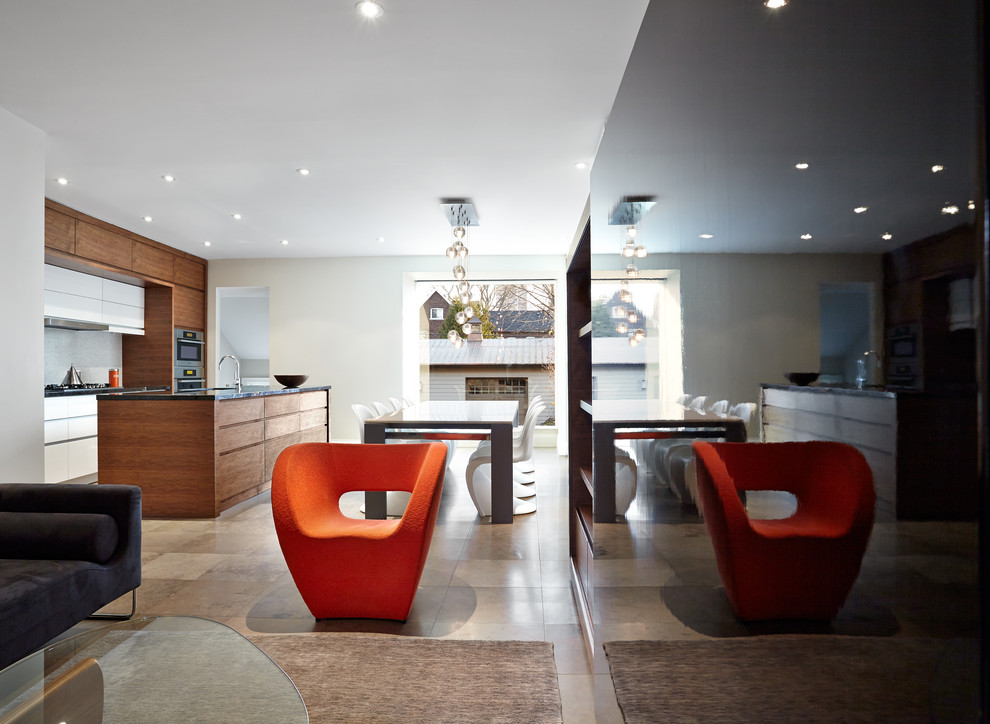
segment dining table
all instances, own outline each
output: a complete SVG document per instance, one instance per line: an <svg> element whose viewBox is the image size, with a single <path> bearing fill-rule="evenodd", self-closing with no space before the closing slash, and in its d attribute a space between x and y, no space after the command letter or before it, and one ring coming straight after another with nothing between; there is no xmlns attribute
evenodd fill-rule
<svg viewBox="0 0 990 724"><path fill-rule="evenodd" d="M597 523L616 523L615 488L615 440L644 439L720 439L730 442L746 442L746 429L744 421L737 417L698 410L675 402L656 399L624 399L620 400L596 400L588 404L592 417L593 468L592 473L593 520Z"/></svg>
<svg viewBox="0 0 990 724"><path fill-rule="evenodd" d="M492 448L492 524L513 523L513 428L518 424L519 406L517 401L425 401L364 421L364 443L384 443L388 440L490 440ZM386 494L365 492L366 518L386 518Z"/></svg>

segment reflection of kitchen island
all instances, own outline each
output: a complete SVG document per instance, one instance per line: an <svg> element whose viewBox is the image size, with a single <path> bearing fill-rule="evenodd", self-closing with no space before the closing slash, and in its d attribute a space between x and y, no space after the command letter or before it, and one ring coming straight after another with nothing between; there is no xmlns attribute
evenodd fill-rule
<svg viewBox="0 0 990 724"><path fill-rule="evenodd" d="M764 384L762 388L762 420L764 441L769 442L796 440L834 440L851 444L861 451L872 469L877 497L877 512L880 520L965 520L974 518L977 511L977 415L975 387L933 392L899 391L821 386L796 386Z"/></svg>
<svg viewBox="0 0 990 724"><path fill-rule="evenodd" d="M275 460L285 447L300 442L325 442L329 440L329 386L312 386L299 389L246 388L243 392L221 389L199 392L98 395L99 483L134 484L142 487L142 509L145 517L178 517L213 518L229 507L269 489Z"/></svg>

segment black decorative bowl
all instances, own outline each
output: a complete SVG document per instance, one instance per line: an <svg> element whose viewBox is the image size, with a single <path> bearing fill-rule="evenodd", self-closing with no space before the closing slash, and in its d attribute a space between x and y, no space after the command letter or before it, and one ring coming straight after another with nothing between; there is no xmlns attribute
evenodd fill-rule
<svg viewBox="0 0 990 724"><path fill-rule="evenodd" d="M309 376L310 375L281 375L277 374L273 377L286 388L295 388L305 383Z"/></svg>
<svg viewBox="0 0 990 724"><path fill-rule="evenodd" d="M785 376L792 384L800 386L806 386L811 384L817 380L819 376L819 372L791 372L789 373L785 373Z"/></svg>

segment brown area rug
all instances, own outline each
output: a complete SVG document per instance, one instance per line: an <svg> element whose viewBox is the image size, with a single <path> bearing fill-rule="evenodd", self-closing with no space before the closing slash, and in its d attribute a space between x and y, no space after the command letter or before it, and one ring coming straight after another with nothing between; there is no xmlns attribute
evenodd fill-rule
<svg viewBox="0 0 990 724"><path fill-rule="evenodd" d="M828 722L933 722L932 691L937 667L948 642L944 640L838 636L788 635L694 641L613 641L605 644L617 700L627 722L775 722Z"/></svg>
<svg viewBox="0 0 990 724"><path fill-rule="evenodd" d="M269 655L295 683L309 711L311 724L346 722L366 724L392 722L506 722L562 722L562 714L552 643L513 641L465 641L354 634L309 633L305 634L251 634L248 638Z"/></svg>

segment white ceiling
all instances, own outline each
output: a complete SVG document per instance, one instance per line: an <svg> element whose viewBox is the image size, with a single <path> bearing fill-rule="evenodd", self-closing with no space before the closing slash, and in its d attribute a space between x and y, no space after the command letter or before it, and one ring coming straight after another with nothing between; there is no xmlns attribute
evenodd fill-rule
<svg viewBox="0 0 990 724"><path fill-rule="evenodd" d="M618 252L624 229L608 226L608 215L623 196L653 195L658 203L642 221L640 240L652 252L881 252L974 220L968 201L983 202L978 183L978 42L980 27L977 0L793 0L775 12L756 0L655 0L649 7L608 122L591 177L594 250ZM940 213L947 202L961 208L955 216ZM800 160L810 163L807 171L794 168ZM940 174L930 172L934 163L946 167ZM855 215L853 208L863 205L869 210Z"/></svg>
<svg viewBox="0 0 990 724"><path fill-rule="evenodd" d="M589 193L589 169L648 0L381 0L386 14L374 23L357 16L353 0L29 0L0 0L0 106L47 133L46 195L53 200L183 250L208 258L440 254L449 242L449 225L438 204L442 197L472 198L482 224L470 234L474 254L565 253ZM54 183L61 175L72 181L67 187ZM177 181L166 185L161 175L172 174Z"/></svg>

